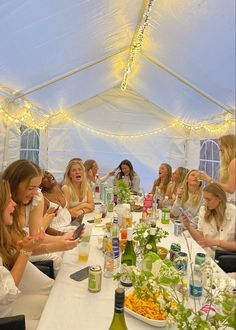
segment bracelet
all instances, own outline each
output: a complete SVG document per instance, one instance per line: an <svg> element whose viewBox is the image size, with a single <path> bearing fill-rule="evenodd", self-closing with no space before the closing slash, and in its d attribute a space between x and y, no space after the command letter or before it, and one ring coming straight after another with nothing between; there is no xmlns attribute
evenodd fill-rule
<svg viewBox="0 0 236 330"><path fill-rule="evenodd" d="M214 183L214 180L211 178L208 182L209 184Z"/></svg>
<svg viewBox="0 0 236 330"><path fill-rule="evenodd" d="M19 253L20 251L20 255L21 254L25 255L29 257L32 255L32 251L25 251L24 249L20 249Z"/></svg>
<svg viewBox="0 0 236 330"><path fill-rule="evenodd" d="M83 213L81 214L85 214L85 212L83 208L81 209Z"/></svg>

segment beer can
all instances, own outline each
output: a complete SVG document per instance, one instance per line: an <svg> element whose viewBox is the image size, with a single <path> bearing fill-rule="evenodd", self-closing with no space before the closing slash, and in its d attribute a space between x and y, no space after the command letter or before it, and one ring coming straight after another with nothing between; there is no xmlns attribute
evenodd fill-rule
<svg viewBox="0 0 236 330"><path fill-rule="evenodd" d="M174 234L175 236L179 236L181 235L183 231L183 227L181 221L177 220L174 222Z"/></svg>
<svg viewBox="0 0 236 330"><path fill-rule="evenodd" d="M188 258L187 253L183 252L179 251L181 252L178 252L176 257L174 261L175 267L177 270L182 271L185 273L187 273Z"/></svg>
<svg viewBox="0 0 236 330"><path fill-rule="evenodd" d="M170 247L170 260L172 261L178 256L178 252L182 251L181 250L181 247L179 243L172 243Z"/></svg>
<svg viewBox="0 0 236 330"><path fill-rule="evenodd" d="M205 263L205 261L206 255L203 253L197 253L195 257L195 264L200 265L200 266Z"/></svg>
<svg viewBox="0 0 236 330"><path fill-rule="evenodd" d="M88 290L93 293L99 292L101 290L102 274L102 270L100 265L92 265L91 267L90 265L89 273L88 286Z"/></svg>

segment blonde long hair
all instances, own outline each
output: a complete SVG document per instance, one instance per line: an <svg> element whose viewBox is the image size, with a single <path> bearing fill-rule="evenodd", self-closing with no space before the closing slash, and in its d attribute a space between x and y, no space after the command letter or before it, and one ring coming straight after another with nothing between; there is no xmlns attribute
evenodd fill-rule
<svg viewBox="0 0 236 330"><path fill-rule="evenodd" d="M228 178L228 168L231 161L235 158L236 158L236 135L230 134L231 135L226 135L219 138L219 143L221 146L223 150L223 151L221 154L220 177L220 181L224 183L227 182Z"/></svg>
<svg viewBox="0 0 236 330"><path fill-rule="evenodd" d="M71 200L73 201L77 201L79 196L79 201L82 201L85 196L86 196L89 186L86 176L85 172L85 168L82 161L77 160L75 159L71 159L67 165L64 176L64 184L68 186L69 189L71 194ZM78 165L82 168L83 172L83 176L80 188L78 194L78 191L72 181L70 177L70 173L71 167L74 165Z"/></svg>
<svg viewBox="0 0 236 330"><path fill-rule="evenodd" d="M9 202L11 197L10 186L8 182L4 180L0 180L0 255L2 259L3 263L3 264L6 268L10 270L12 267L14 263L14 245L13 247L11 236L7 227L4 222L4 211L6 208Z"/></svg>
<svg viewBox="0 0 236 330"><path fill-rule="evenodd" d="M188 180L190 174L194 171L199 171L195 169L193 169L187 173L183 182L183 186L184 192L181 198L181 206L183 207L186 202L188 201L189 206L194 207L196 207L200 202L202 198L202 182L199 182L199 187L195 192L191 194L191 196L189 195Z"/></svg>
<svg viewBox="0 0 236 330"><path fill-rule="evenodd" d="M204 218L206 222L210 222L212 218L215 218L216 219L216 223L220 225L223 223L226 207L227 199L226 195L224 191L220 185L214 182L206 186L203 190L204 192L208 192L217 197L220 199L220 203L219 204L216 208L211 210L206 207L205 218Z"/></svg>

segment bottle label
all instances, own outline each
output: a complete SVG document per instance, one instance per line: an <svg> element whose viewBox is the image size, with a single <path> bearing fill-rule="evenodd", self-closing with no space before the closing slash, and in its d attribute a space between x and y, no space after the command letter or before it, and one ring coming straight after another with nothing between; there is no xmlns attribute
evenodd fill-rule
<svg viewBox="0 0 236 330"><path fill-rule="evenodd" d="M112 250L114 254L115 259L116 258L119 258L119 238L117 237L113 237L112 240Z"/></svg>
<svg viewBox="0 0 236 330"><path fill-rule="evenodd" d="M130 278L129 279L129 274L131 274L131 266L129 266L125 263L124 263L122 264L121 265L120 271L121 273L121 277L120 281L122 285L127 286L132 286L132 282Z"/></svg>
<svg viewBox="0 0 236 330"><path fill-rule="evenodd" d="M190 284L190 294L192 297L196 297L197 298L202 296L202 292L203 290L202 286L201 286Z"/></svg>

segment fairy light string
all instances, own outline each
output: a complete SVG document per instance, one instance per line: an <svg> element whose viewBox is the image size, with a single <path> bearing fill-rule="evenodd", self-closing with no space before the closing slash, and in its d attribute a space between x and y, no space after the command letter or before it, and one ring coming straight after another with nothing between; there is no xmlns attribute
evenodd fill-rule
<svg viewBox="0 0 236 330"><path fill-rule="evenodd" d="M123 79L121 83L121 89L124 90L126 89L128 80L128 77L132 70L132 66L137 56L140 52L143 46L144 41L144 37L145 31L149 23L151 9L155 0L149 0L147 4L147 8L145 11L141 20L141 23L136 35L134 36L133 41L130 47L130 50L128 59L126 67L124 71L124 74Z"/></svg>
<svg viewBox="0 0 236 330"><path fill-rule="evenodd" d="M72 123L77 126L97 135L107 137L124 139L125 138L139 138L159 134L167 130L173 128L180 129L182 128L186 130L196 132L204 129L208 132L213 134L225 131L229 128L231 124L236 123L236 119L228 114L224 115L223 118L221 114L220 122L208 123L203 124L199 121L186 121L178 119L171 121L169 125L164 126L150 132L146 132L134 134L116 134L109 132L99 130L91 127L83 123L78 120L73 118L61 110L50 115L46 115L40 116L40 123L37 123L34 117L31 112L29 107L25 107L25 108L20 114L16 115L10 114L0 105L0 117L14 125L18 126L20 125L24 125L31 129L45 130L51 123L55 123L56 119L61 120L68 121Z"/></svg>

